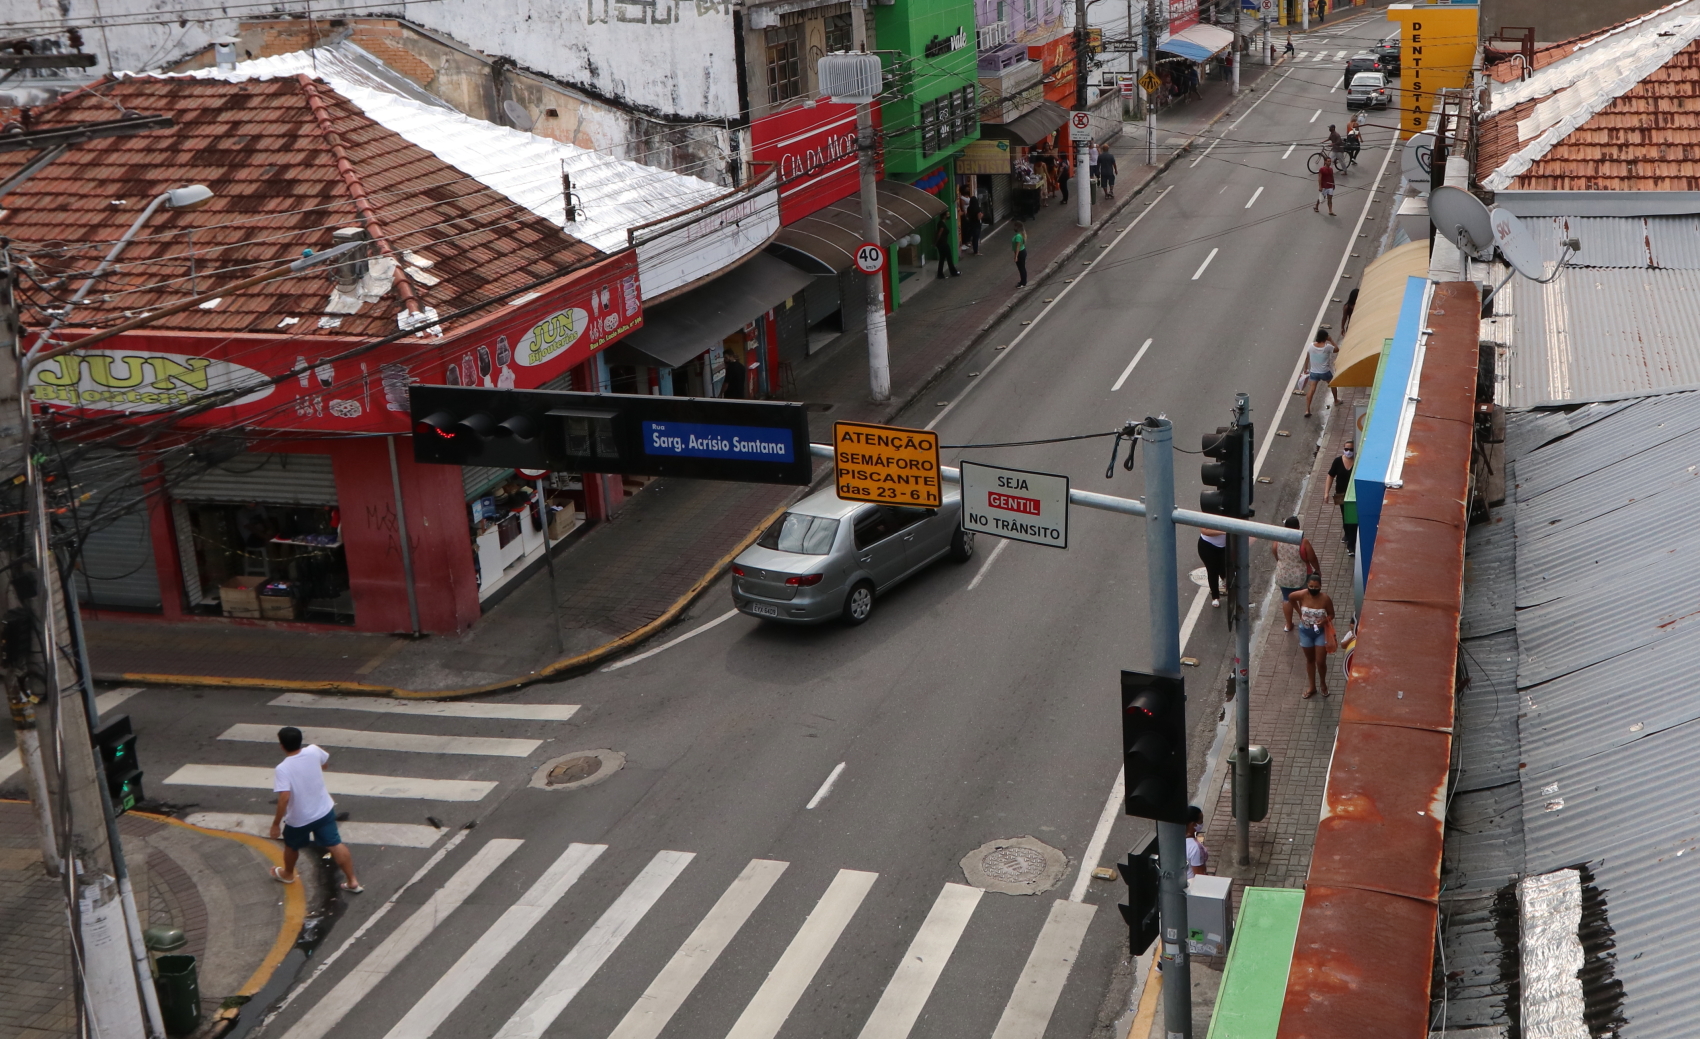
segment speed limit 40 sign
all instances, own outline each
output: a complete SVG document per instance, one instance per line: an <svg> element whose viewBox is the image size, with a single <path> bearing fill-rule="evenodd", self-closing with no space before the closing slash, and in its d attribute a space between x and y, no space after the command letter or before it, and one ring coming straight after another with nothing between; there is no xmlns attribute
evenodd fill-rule
<svg viewBox="0 0 1700 1039"><path fill-rule="evenodd" d="M858 270L865 274L871 275L880 273L886 267L886 251L877 244L869 242L861 244L857 249L855 256L855 260Z"/></svg>

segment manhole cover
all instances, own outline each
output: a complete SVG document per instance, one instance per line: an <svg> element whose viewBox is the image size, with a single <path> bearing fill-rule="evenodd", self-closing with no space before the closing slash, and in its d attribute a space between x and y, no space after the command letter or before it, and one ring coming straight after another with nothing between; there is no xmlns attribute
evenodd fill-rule
<svg viewBox="0 0 1700 1039"><path fill-rule="evenodd" d="M551 787L579 782L592 776L601 770L603 763L601 758L591 755L584 755L568 759L554 766L548 774L546 781Z"/></svg>
<svg viewBox="0 0 1700 1039"><path fill-rule="evenodd" d="M989 842L971 852L961 860L961 867L969 883L986 891L1019 895L1036 894L1054 887L1067 871L1070 862L1064 853L1030 836L1021 836Z"/></svg>
<svg viewBox="0 0 1700 1039"><path fill-rule="evenodd" d="M625 756L619 752L605 749L570 752L542 764L535 772L530 783L531 787L555 790L574 789L601 782L625 765Z"/></svg>
<svg viewBox="0 0 1700 1039"><path fill-rule="evenodd" d="M982 868L986 876L1006 883L1029 884L1038 879L1045 871L1046 859L1043 853L1033 848L1023 846L999 848L985 855L982 860Z"/></svg>

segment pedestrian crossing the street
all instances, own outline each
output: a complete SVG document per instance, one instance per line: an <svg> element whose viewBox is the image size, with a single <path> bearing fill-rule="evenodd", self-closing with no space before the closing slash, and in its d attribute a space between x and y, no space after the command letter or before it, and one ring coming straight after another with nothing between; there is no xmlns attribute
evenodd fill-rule
<svg viewBox="0 0 1700 1039"><path fill-rule="evenodd" d="M822 971L831 955L865 960L875 952L860 946L892 936L849 929L881 887L879 872L840 868L825 882L789 875L786 861L751 859L716 898L675 891L677 880L701 866L694 852L662 849L645 860L607 856L607 844L569 843L535 878L513 877L523 839L491 839L453 867L441 866L441 886L389 932L348 951L361 957L315 1002L309 993L302 1015L280 1033L284 1039L320 1039L354 1030L391 1039L427 1039L452 1033L470 1039L543 1039L546 1035L584 1034L588 1011L569 1014L575 1002L594 999L598 1012L618 1021L606 1039L657 1039L666 1033L678 1014L694 993L730 996L742 1008L725 1039L774 1039L782 1032L816 1034L820 1029L794 1021L805 996L844 979ZM1022 912L1025 900L987 898L981 889L951 881L942 885L914 934L879 954L896 958L878 974L885 984L861 1006L842 1004L849 995L833 990L834 1011L854 1018L857 1039L911 1039L975 914ZM1008 993L991 1039L1043 1039L1096 910L1092 905L1060 899L1052 902L1023 962L1019 954L1009 961L1008 976L996 980L977 967L976 990ZM728 986L701 986L718 961L749 967L750 947L737 944L762 918L769 896L786 889L813 901L803 918L751 991L734 995ZM489 906L493 892L524 890L489 926L467 931L456 924L461 905ZM647 962L662 964L656 974L604 971L605 964L627 943L646 950ZM453 961L439 954L424 968L410 956L459 934L469 943ZM676 950L656 943L678 941L677 932L647 921L701 916ZM589 925L562 953L554 942L581 912ZM515 987L514 978L554 961L542 981ZM422 993L411 1004L393 997L408 990Z"/></svg>
<svg viewBox="0 0 1700 1039"><path fill-rule="evenodd" d="M227 725L207 752L227 750L244 760L192 760L173 769L162 782L164 787L202 787L270 794L278 752L277 733L282 724L296 724L307 743L321 745L333 754L325 775L327 790L338 798L360 799L337 806L356 818L339 823L342 836L350 844L427 848L450 829L417 809L431 805L476 804L501 785L494 775L512 775L501 763L531 757L546 743L546 739L492 734L517 727L528 733L570 721L579 710L578 705L409 700L288 693L271 698L264 710L265 719ZM271 814L242 811L205 810L186 817L194 825L262 835L269 833ZM345 720L343 725L315 725L320 720ZM392 818L397 811L409 813L406 821Z"/></svg>

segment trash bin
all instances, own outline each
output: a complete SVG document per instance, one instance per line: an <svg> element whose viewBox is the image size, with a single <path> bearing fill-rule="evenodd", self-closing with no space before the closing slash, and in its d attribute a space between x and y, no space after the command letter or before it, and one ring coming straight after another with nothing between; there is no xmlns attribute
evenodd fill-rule
<svg viewBox="0 0 1700 1039"><path fill-rule="evenodd" d="M190 955L165 955L157 958L155 985L164 1026L168 1034L179 1036L193 1032L200 1022L200 999L198 989L198 973L196 957Z"/></svg>
<svg viewBox="0 0 1700 1039"><path fill-rule="evenodd" d="M1272 759L1267 747L1252 744L1249 748L1250 777L1250 787L1248 800L1250 821L1261 821L1266 818L1268 811L1271 777ZM1238 818L1239 753L1237 749L1228 757L1235 790L1233 802L1235 807L1234 818Z"/></svg>

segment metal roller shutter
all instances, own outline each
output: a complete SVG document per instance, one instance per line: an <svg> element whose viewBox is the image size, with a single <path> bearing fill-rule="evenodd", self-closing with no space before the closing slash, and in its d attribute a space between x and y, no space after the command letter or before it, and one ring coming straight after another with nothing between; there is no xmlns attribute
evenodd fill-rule
<svg viewBox="0 0 1700 1039"><path fill-rule="evenodd" d="M467 501L483 496L488 489L513 476L513 469L504 467L487 467L463 466L463 485Z"/></svg>
<svg viewBox="0 0 1700 1039"><path fill-rule="evenodd" d="M179 477L169 478L172 498L185 501L298 505L334 505L338 502L331 457L327 455L268 452L246 452L207 468L192 463L184 468L190 471Z"/></svg>
<svg viewBox="0 0 1700 1039"><path fill-rule="evenodd" d="M135 455L112 452L92 453L77 463L73 479L91 496L74 514L75 521L84 528L75 577L78 600L89 606L158 609L162 602L139 463Z"/></svg>

